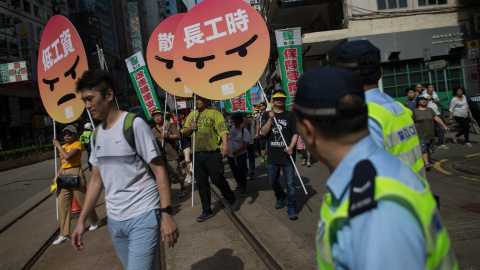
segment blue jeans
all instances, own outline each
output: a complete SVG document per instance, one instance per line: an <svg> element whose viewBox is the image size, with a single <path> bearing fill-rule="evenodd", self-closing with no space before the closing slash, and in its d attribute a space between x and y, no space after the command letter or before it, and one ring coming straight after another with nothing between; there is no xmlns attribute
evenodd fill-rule
<svg viewBox="0 0 480 270"><path fill-rule="evenodd" d="M249 175L254 175L255 173L255 146L254 144L250 144L247 149L249 164Z"/></svg>
<svg viewBox="0 0 480 270"><path fill-rule="evenodd" d="M290 211L290 209L296 210L296 193L295 174L295 170L293 164L276 165L272 164L265 164L268 172L268 179L278 201L286 196L287 198L287 207ZM283 175L286 183L287 193L285 194L284 190L279 183L280 169L283 169Z"/></svg>
<svg viewBox="0 0 480 270"><path fill-rule="evenodd" d="M235 158L229 156L228 158L228 162L233 175L236 181L238 186L240 186L242 192L246 192L247 176L246 174L247 170L247 163L246 165L247 157L247 153L245 153L240 155Z"/></svg>
<svg viewBox="0 0 480 270"><path fill-rule="evenodd" d="M108 226L112 239L113 244L118 257L121 261L124 268L128 270L133 269L152 269L153 265L155 251L159 242L159 234L161 219L161 214L158 209L154 209L131 219L123 221L116 221L108 217Z"/></svg>

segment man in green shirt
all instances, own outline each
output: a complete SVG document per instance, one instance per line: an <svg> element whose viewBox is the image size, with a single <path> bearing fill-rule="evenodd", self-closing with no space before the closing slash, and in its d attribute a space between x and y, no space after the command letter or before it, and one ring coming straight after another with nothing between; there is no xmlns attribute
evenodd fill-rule
<svg viewBox="0 0 480 270"><path fill-rule="evenodd" d="M194 171L197 182L198 189L202 204L202 214L197 219L198 222L202 222L214 216L210 207L211 203L211 195L208 179L209 175L212 183L215 184L229 204L228 208L232 212L238 210L239 206L235 196L224 176L224 167L222 158L226 157L229 154L227 141L228 131L224 118L220 112L214 109L209 108L207 104L208 100L197 95L196 105L198 110L194 113L190 113L181 131L184 137L190 137L195 132L194 152L195 158Z"/></svg>

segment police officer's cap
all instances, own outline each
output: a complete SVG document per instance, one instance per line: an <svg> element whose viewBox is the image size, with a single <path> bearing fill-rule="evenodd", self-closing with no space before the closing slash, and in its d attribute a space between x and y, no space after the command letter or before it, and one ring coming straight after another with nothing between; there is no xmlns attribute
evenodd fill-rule
<svg viewBox="0 0 480 270"><path fill-rule="evenodd" d="M337 56L337 65L349 69L370 68L380 67L380 50L376 47L368 40L354 40L356 41L351 41L344 44L338 49ZM369 53L375 55L377 58L378 63L374 64L371 64L367 66L358 64L359 58Z"/></svg>
<svg viewBox="0 0 480 270"><path fill-rule="evenodd" d="M335 67L318 67L309 70L302 75L298 81L297 90L294 106L295 111L307 117L323 120L346 118L353 117L367 112L366 105L360 110L352 110L340 112L336 108L338 102L340 98L348 94L353 94L357 95L363 100L365 100L364 94L363 85L359 78L352 72L346 69Z"/></svg>

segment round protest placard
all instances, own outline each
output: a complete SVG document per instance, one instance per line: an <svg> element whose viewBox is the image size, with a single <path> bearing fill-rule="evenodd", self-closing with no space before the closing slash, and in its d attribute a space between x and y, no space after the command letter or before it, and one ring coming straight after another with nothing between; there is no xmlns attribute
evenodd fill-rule
<svg viewBox="0 0 480 270"><path fill-rule="evenodd" d="M206 0L190 10L184 17L178 26L173 44L173 59L176 70L182 81L193 92L208 99L223 100L235 97L245 92L256 83L264 70L268 60L270 48L270 41L267 27L261 15L250 5L242 0Z"/></svg>
<svg viewBox="0 0 480 270"><path fill-rule="evenodd" d="M40 94L44 107L51 118L58 122L65 123L70 123L80 117L85 108L85 104L79 95L75 90L75 82L88 68L87 60L84 48L81 40L74 26L65 18L59 15L54 15L48 22L44 30L40 44L38 60L38 82Z"/></svg>
<svg viewBox="0 0 480 270"><path fill-rule="evenodd" d="M177 74L173 60L172 50L174 50L173 43L175 35L175 32L179 23L186 14L184 13L180 13L168 18L158 25L152 34L148 43L146 57L147 65L150 73L158 85L171 94L182 97L190 97L193 95L192 91L187 88Z"/></svg>

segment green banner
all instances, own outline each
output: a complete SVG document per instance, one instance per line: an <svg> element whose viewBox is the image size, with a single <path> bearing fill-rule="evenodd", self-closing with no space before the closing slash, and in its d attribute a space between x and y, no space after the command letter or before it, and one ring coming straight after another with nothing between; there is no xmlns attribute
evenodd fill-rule
<svg viewBox="0 0 480 270"><path fill-rule="evenodd" d="M156 110L161 110L160 104L158 101L153 85L151 77L148 70L141 52L139 52L134 55L126 59L127 67L134 85L143 109L147 120L152 120L151 114Z"/></svg>
<svg viewBox="0 0 480 270"><path fill-rule="evenodd" d="M297 83L299 78L303 73L301 42L301 28L291 28L293 29L275 30L275 32L278 50L281 73L281 77L282 87L287 96L286 105L286 109L291 111L292 109L297 89Z"/></svg>
<svg viewBox="0 0 480 270"><path fill-rule="evenodd" d="M234 98L226 100L226 109L228 114L232 114L243 113L247 114L249 113L253 113L253 109L251 101L250 90L247 90L246 92Z"/></svg>

